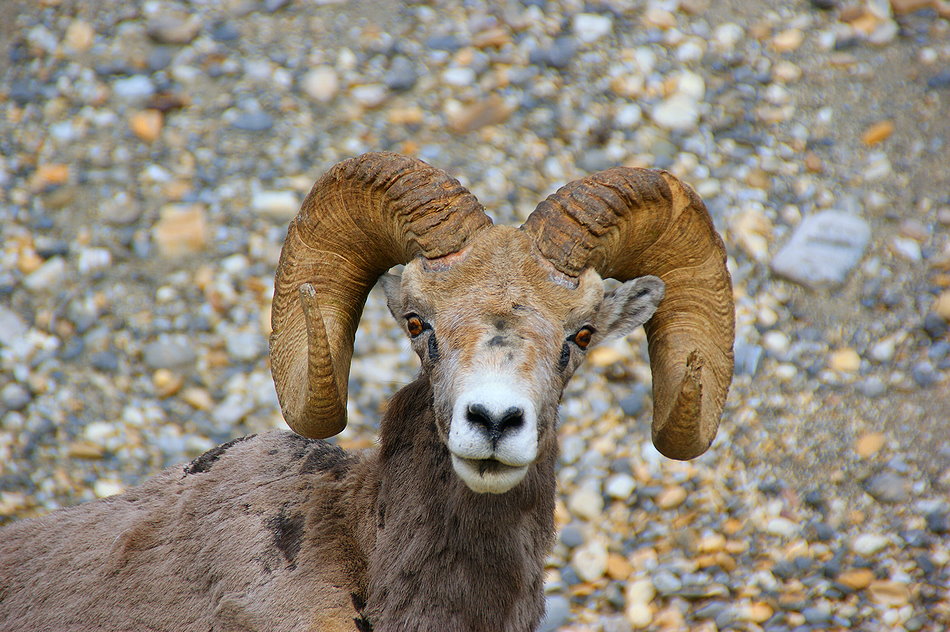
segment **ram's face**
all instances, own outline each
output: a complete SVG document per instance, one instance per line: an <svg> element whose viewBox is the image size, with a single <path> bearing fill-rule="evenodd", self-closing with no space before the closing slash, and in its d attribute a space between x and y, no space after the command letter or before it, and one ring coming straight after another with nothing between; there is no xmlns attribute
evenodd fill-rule
<svg viewBox="0 0 950 632"><path fill-rule="evenodd" d="M663 283L654 277L634 280L605 296L603 280L592 270L585 271L574 284L562 278L540 257L529 238L515 228L497 227L482 232L461 252L438 261L415 260L406 266L401 278L383 277L391 312L405 329L432 384L439 432L450 453L455 472L475 492L504 493L519 483L539 454L555 450L557 409L562 390L588 349L609 334L625 334L650 317L663 294Z"/></svg>

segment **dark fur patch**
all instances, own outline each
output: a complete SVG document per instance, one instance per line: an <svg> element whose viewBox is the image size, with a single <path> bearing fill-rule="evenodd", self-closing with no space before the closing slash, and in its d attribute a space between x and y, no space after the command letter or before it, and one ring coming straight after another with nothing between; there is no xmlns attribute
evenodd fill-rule
<svg viewBox="0 0 950 632"><path fill-rule="evenodd" d="M330 473L336 480L340 480L349 469L350 460L346 452L337 446L318 440L314 440L309 447L309 450L298 457L305 459L300 469L300 474L313 474L319 472Z"/></svg>
<svg viewBox="0 0 950 632"><path fill-rule="evenodd" d="M184 467L184 475L208 472L216 461L230 448L238 443L252 438L257 435L252 434L247 436L234 439L213 448L209 450L195 459L188 465Z"/></svg>
<svg viewBox="0 0 950 632"><path fill-rule="evenodd" d="M291 570L296 569L296 559L301 547L304 528L304 517L299 513L287 516L285 506L277 516L270 518L267 522L267 527L271 530L275 545L281 552L287 561Z"/></svg>
<svg viewBox="0 0 950 632"><path fill-rule="evenodd" d="M359 616L353 619L357 632L372 632L373 628L372 624L364 614L363 611L366 606L366 601L364 596L357 593L351 593L351 599L353 606Z"/></svg>

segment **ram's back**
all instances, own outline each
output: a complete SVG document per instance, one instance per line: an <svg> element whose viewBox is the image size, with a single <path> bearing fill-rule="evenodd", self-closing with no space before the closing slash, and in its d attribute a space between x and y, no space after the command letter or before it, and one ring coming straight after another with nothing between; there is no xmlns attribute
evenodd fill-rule
<svg viewBox="0 0 950 632"><path fill-rule="evenodd" d="M353 630L354 606L363 590L363 554L351 535L353 517L346 490L359 459L321 441L311 441L289 433L276 432L240 439L211 450L188 465L167 470L128 492L33 520L17 522L0 531L0 630L201 630Z"/></svg>

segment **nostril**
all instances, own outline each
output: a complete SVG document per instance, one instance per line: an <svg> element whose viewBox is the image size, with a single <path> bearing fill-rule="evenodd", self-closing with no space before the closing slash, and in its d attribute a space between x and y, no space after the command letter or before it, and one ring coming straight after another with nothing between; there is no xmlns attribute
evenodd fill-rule
<svg viewBox="0 0 950 632"><path fill-rule="evenodd" d="M471 404L467 407L466 418L471 425L483 427L495 441L508 431L522 427L525 421L523 408L511 407L500 414L494 414L485 406L481 404Z"/></svg>
<svg viewBox="0 0 950 632"><path fill-rule="evenodd" d="M498 425L500 432L504 433L507 429L515 429L521 427L524 422L524 415L521 408L511 407L504 413Z"/></svg>
<svg viewBox="0 0 950 632"><path fill-rule="evenodd" d="M468 406L466 417L468 421L474 425L481 426L491 431L494 425L493 423L492 416L486 407L480 404L472 404Z"/></svg>

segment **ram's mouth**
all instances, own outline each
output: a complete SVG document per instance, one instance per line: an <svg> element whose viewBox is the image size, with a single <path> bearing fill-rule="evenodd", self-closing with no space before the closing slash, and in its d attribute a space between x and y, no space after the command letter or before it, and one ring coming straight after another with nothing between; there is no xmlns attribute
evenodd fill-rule
<svg viewBox="0 0 950 632"><path fill-rule="evenodd" d="M452 454L452 462L454 470L470 489L478 493L504 493L519 483L527 472L527 465L516 466L506 464L494 458L478 459L473 459L462 457Z"/></svg>

